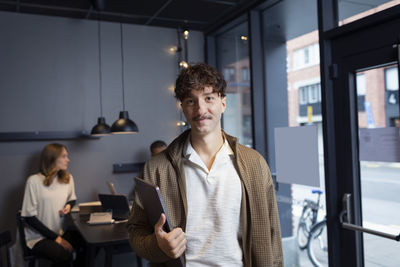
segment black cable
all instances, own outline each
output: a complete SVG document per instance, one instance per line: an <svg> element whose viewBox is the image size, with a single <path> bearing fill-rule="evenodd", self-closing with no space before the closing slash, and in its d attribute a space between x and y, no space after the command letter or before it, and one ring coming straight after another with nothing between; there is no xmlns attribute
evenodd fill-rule
<svg viewBox="0 0 400 267"><path fill-rule="evenodd" d="M100 111L101 117L103 117L102 100L102 69L101 52L101 31L100 20L98 20L98 40L99 64L99 83L100 107Z"/></svg>
<svg viewBox="0 0 400 267"><path fill-rule="evenodd" d="M123 110L125 110L125 101L124 84L124 64L123 47L123 32L122 23L120 23L120 30L121 46L121 56L122 72L122 90L123 106Z"/></svg>

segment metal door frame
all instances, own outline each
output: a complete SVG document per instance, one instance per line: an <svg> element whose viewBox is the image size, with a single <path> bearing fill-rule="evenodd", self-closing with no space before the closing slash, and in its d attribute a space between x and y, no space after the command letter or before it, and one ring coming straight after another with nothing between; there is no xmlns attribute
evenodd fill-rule
<svg viewBox="0 0 400 267"><path fill-rule="evenodd" d="M392 45L399 44L400 32L400 5L338 28L334 24L336 19L333 1L319 0L319 18L321 62L322 105L324 136L327 217L329 248L329 262L331 267L345 267L364 266L363 238L361 233L342 228L339 218L343 206L342 197L345 193L352 193L352 202L353 216L352 223L361 225L362 221L361 207L360 172L358 154L358 130L357 99L354 75L356 70L379 65L395 61L397 57L397 48Z"/></svg>

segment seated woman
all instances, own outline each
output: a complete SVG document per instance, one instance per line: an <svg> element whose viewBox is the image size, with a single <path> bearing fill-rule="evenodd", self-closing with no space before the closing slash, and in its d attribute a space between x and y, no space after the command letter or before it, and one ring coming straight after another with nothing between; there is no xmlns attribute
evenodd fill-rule
<svg viewBox="0 0 400 267"><path fill-rule="evenodd" d="M54 266L69 266L72 259L72 252L74 247L82 245L82 239L76 231L69 231L63 232L63 223L65 215L69 213L76 201L74 182L72 175L67 170L69 161L67 148L63 145L54 143L46 145L41 154L40 165L40 172L29 177L26 184L21 214L25 219L29 227L25 228L27 246L32 249L33 253L46 258L53 262Z"/></svg>

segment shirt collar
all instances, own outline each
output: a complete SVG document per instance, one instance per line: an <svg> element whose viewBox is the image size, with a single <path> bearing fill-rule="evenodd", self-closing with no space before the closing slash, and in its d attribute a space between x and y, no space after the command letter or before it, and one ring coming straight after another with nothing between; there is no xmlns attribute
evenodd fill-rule
<svg viewBox="0 0 400 267"><path fill-rule="evenodd" d="M197 154L197 152L196 152L191 144L190 139L190 135L188 135L184 147L184 152L183 154L185 158L190 160L190 159L193 154ZM224 138L224 143L220 150L217 152L217 156L216 157L224 156L225 155L229 156L234 154L226 138Z"/></svg>

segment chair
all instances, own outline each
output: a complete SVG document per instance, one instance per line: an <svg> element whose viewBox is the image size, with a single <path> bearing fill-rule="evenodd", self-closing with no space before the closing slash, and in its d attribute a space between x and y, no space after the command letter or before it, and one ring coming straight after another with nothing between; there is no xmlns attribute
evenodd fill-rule
<svg viewBox="0 0 400 267"><path fill-rule="evenodd" d="M40 259L46 259L34 254L31 249L27 246L25 236L25 230L24 232L26 222L24 217L21 216L21 211L18 211L16 216L17 220L17 223L19 234L20 243L22 248L24 262L28 264L28 267L35 267L36 265L36 261ZM72 266L72 262L70 262L71 267Z"/></svg>
<svg viewBox="0 0 400 267"><path fill-rule="evenodd" d="M29 263L28 264L29 267L35 267L36 260L40 258L39 257L33 254L31 249L26 245L25 233L24 229L26 224L25 219L21 216L21 212L19 211L16 216L17 220L17 224L19 233L19 239L22 248L23 256L25 263Z"/></svg>
<svg viewBox="0 0 400 267"><path fill-rule="evenodd" d="M9 245L11 242L11 235L9 230L0 233L0 267L3 267L4 262L6 262L6 266L9 267L11 267L10 260ZM3 256L3 247L5 251L4 255L5 254L6 259L3 259L2 254Z"/></svg>

